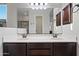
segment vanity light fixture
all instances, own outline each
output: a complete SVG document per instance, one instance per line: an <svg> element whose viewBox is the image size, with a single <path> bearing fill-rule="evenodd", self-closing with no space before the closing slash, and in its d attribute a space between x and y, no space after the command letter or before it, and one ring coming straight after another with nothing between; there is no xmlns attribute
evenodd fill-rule
<svg viewBox="0 0 79 59"><path fill-rule="evenodd" d="M28 5L35 6L46 6L48 4L46 3L31 3Z"/></svg>
<svg viewBox="0 0 79 59"><path fill-rule="evenodd" d="M47 9L46 5L47 7L47 3L29 3L29 5L33 10L37 9L36 10L40 9L41 10L46 10Z"/></svg>

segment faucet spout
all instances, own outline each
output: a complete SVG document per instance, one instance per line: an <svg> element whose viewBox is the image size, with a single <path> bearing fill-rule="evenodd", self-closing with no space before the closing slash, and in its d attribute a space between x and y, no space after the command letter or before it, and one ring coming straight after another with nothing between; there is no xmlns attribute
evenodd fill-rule
<svg viewBox="0 0 79 59"><path fill-rule="evenodd" d="M59 37L57 36L62 34L63 33L53 33L53 37L55 38Z"/></svg>

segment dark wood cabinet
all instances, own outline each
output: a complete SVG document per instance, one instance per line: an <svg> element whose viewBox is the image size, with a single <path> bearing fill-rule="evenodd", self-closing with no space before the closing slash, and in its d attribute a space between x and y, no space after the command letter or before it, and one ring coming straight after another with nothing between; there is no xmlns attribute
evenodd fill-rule
<svg viewBox="0 0 79 59"><path fill-rule="evenodd" d="M26 49L26 44L22 43L3 43L3 55L6 56L6 55L9 56L26 56L26 51L27 47Z"/></svg>
<svg viewBox="0 0 79 59"><path fill-rule="evenodd" d="M3 55L6 56L76 56L77 52L76 54L76 49L77 47L76 42L56 42L48 43L44 42L46 43L42 42L44 43L3 43Z"/></svg>
<svg viewBox="0 0 79 59"><path fill-rule="evenodd" d="M54 55L57 56L76 56L76 43L54 43Z"/></svg>
<svg viewBox="0 0 79 59"><path fill-rule="evenodd" d="M27 51L27 55L30 56L50 56L51 54L51 43L28 43L27 46L28 47Z"/></svg>

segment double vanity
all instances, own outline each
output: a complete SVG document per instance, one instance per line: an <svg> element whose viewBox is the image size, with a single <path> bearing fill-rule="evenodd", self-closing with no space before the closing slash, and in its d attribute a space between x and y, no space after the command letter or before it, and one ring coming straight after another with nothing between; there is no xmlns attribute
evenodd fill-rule
<svg viewBox="0 0 79 59"><path fill-rule="evenodd" d="M72 40L73 39L68 40L61 38L53 38L52 34L28 34L26 38L19 38L18 36L17 40L4 40L3 43L3 56L76 56L77 55L77 51L76 53L77 49L77 43L76 39Z"/></svg>

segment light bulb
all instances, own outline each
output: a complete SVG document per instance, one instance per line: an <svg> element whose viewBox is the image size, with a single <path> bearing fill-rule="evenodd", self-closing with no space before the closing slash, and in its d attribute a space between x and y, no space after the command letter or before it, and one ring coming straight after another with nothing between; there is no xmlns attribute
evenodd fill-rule
<svg viewBox="0 0 79 59"><path fill-rule="evenodd" d="M33 3L30 3L31 6L33 6Z"/></svg>
<svg viewBox="0 0 79 59"><path fill-rule="evenodd" d="M44 4L47 5L47 3Z"/></svg>
<svg viewBox="0 0 79 59"><path fill-rule="evenodd" d="M44 7L44 10L46 10L46 7Z"/></svg>
<svg viewBox="0 0 79 59"><path fill-rule="evenodd" d="M38 10L38 7L34 8L37 10Z"/></svg>
<svg viewBox="0 0 79 59"><path fill-rule="evenodd" d="M40 5L43 5L43 3L40 3Z"/></svg>
<svg viewBox="0 0 79 59"><path fill-rule="evenodd" d="M44 8L40 7L41 10Z"/></svg>
<svg viewBox="0 0 79 59"><path fill-rule="evenodd" d="M38 3L35 3L36 6L38 6Z"/></svg>
<svg viewBox="0 0 79 59"><path fill-rule="evenodd" d="M33 11L35 8L32 7Z"/></svg>

